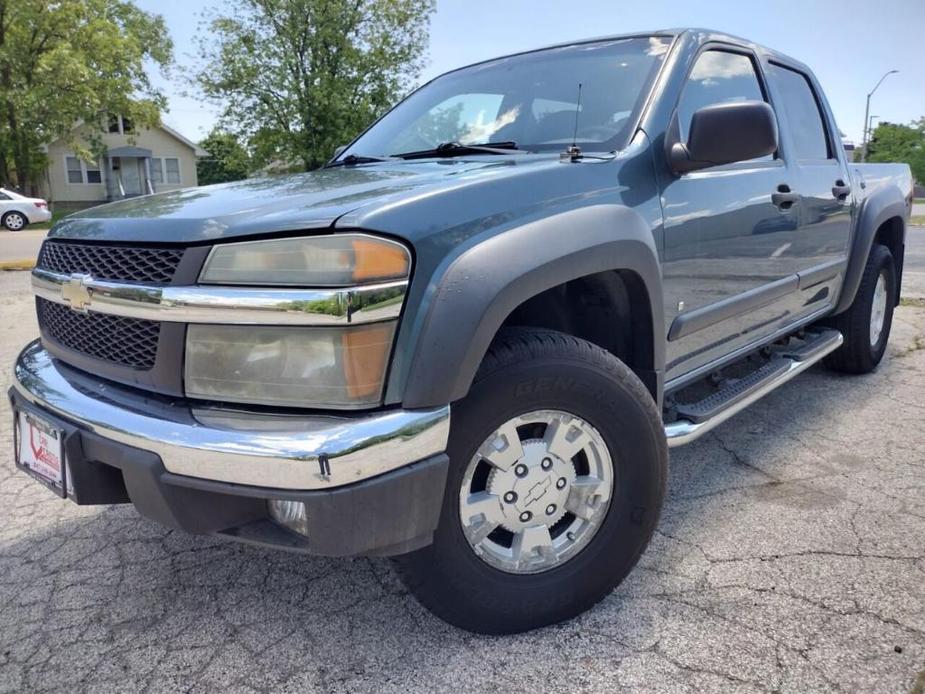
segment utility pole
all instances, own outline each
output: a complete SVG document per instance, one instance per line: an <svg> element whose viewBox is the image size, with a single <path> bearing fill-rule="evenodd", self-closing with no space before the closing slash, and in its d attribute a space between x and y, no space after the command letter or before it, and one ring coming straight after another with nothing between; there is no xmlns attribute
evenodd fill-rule
<svg viewBox="0 0 925 694"><path fill-rule="evenodd" d="M869 115L870 101L872 96L876 91L884 80L891 74L900 72L896 68L885 73L867 95L865 113L862 149L861 156L861 162L866 162L869 138Z"/></svg>

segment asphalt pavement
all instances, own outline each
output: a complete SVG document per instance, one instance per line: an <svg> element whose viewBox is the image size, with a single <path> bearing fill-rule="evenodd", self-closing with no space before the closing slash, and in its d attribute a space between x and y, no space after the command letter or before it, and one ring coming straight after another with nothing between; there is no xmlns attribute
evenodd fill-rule
<svg viewBox="0 0 925 694"><path fill-rule="evenodd" d="M875 374L853 378L813 368L689 447L672 450L668 499L655 539L630 577L596 608L570 622L515 637L484 637L461 632L432 617L407 594L384 559L335 560L287 554L171 531L138 516L131 506L81 507L60 499L13 468L11 416L5 398L0 408L0 692L50 691L255 692L828 692L923 693L925 684L925 304L912 298L897 309L888 356ZM14 355L37 331L27 272L0 272L0 384L8 383ZM906 288L925 298L925 230L911 232Z"/></svg>

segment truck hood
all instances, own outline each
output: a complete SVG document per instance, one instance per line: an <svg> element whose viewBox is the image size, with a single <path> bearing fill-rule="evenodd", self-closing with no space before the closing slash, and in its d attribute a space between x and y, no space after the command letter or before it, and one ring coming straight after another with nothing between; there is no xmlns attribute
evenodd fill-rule
<svg viewBox="0 0 925 694"><path fill-rule="evenodd" d="M412 204L415 200L491 182L493 189L502 179L517 178L552 167L563 168L556 157L536 155L513 155L502 157L413 161L323 169L297 175L254 179L137 197L92 208L62 220L50 232L51 237L128 242L196 243L277 232L330 228L340 218L349 213L366 216L387 208Z"/></svg>

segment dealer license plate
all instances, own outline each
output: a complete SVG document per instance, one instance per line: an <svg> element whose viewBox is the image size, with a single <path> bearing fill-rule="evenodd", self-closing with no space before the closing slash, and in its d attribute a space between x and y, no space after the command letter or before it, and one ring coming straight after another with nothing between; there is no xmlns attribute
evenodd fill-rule
<svg viewBox="0 0 925 694"><path fill-rule="evenodd" d="M21 411L14 414L16 421L16 462L19 467L50 488L62 498L67 497L66 463L64 453L64 432L45 420L29 412Z"/></svg>

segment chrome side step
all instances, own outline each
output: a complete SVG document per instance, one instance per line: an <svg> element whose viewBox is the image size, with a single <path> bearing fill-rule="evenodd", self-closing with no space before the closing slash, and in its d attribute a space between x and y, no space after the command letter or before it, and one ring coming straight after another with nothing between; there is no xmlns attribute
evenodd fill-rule
<svg viewBox="0 0 925 694"><path fill-rule="evenodd" d="M795 350L785 351L774 357L767 364L746 377L737 381L730 387L718 391L702 401L685 405L679 405L677 409L680 419L665 425L665 431L669 447L676 447L692 442L810 367L843 344L843 336L836 330L825 330L808 339L804 345Z"/></svg>

